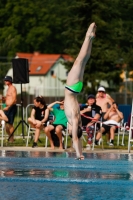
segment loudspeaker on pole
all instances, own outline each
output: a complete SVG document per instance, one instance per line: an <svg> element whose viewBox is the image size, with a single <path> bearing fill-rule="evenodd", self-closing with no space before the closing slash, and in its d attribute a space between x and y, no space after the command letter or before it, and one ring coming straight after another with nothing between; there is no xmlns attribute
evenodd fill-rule
<svg viewBox="0 0 133 200"><path fill-rule="evenodd" d="M12 59L13 71L13 83L19 84L23 83L26 84L24 83L29 83L29 68L28 59L22 58L14 58L16 59Z"/></svg>

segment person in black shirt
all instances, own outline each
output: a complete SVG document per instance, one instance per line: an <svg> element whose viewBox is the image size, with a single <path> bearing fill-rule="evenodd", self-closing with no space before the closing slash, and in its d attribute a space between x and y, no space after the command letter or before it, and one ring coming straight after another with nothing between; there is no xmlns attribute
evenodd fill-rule
<svg viewBox="0 0 133 200"><path fill-rule="evenodd" d="M80 111L82 123L83 130L87 130L86 131L88 135L88 144L90 145L92 144L92 140L94 132L94 125L97 120L100 120L102 111L100 106L96 105L96 99L94 95L92 94L91 93L88 97L87 104L82 107L81 106L81 111ZM93 118L95 119L92 119Z"/></svg>
<svg viewBox="0 0 133 200"><path fill-rule="evenodd" d="M34 107L32 108L31 115L28 119L28 121L31 125L32 127L36 129L35 134L34 142L32 147L34 148L37 147L37 142L40 134L40 130L45 126L48 120L49 114L49 108L48 110L44 99L42 96L39 96L34 99Z"/></svg>

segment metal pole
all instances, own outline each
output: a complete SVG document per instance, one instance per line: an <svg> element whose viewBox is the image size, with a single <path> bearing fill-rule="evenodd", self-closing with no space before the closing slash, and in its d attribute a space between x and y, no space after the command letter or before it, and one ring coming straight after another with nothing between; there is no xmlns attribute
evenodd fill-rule
<svg viewBox="0 0 133 200"><path fill-rule="evenodd" d="M22 126L22 135L24 140L24 128L23 119L24 121L23 112L23 100L22 87L22 82L21 85L21 112Z"/></svg>
<svg viewBox="0 0 133 200"><path fill-rule="evenodd" d="M126 72L127 74L126 70L124 71L125 75L125 105L127 105L127 79Z"/></svg>

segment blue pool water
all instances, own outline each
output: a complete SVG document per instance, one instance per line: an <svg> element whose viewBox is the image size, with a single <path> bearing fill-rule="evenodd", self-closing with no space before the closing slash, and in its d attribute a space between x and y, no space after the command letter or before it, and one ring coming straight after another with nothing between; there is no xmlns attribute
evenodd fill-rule
<svg viewBox="0 0 133 200"><path fill-rule="evenodd" d="M73 153L66 153L68 152L60 153L41 152L37 151L35 152L7 151L0 151L0 200L58 200L111 200L126 200L133 199L133 155L127 154L101 153L89 153L85 154L85 160L81 161L74 160L75 154Z"/></svg>

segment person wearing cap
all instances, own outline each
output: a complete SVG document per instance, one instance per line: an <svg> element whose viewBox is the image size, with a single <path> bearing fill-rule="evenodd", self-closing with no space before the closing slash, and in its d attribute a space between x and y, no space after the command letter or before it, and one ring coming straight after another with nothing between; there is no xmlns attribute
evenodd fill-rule
<svg viewBox="0 0 133 200"><path fill-rule="evenodd" d="M92 144L92 140L94 133L94 125L96 121L100 120L102 111L100 106L96 105L96 99L95 95L91 94L88 97L87 103L86 105L82 107L80 112L82 121L83 130L87 130L86 131L88 135L88 143L87 147L88 146ZM93 118L95 119L92 119Z"/></svg>
<svg viewBox="0 0 133 200"><path fill-rule="evenodd" d="M16 104L17 98L17 91L15 87L14 85L13 87L12 81L12 77L10 76L5 76L4 81L5 85L9 86L8 87L7 91L6 92L5 102L6 106L3 110L8 119L8 121L6 125L6 132L8 133L9 137L9 141L12 142L14 141L13 135L11 137L12 132L13 133L14 129L13 124L15 116L17 112L17 108Z"/></svg>
<svg viewBox="0 0 133 200"><path fill-rule="evenodd" d="M84 157L82 154L82 144L81 137L82 133L81 126L82 128L81 119L79 105L77 99L77 94L80 93L83 87L83 77L86 64L89 59L91 53L92 45L93 38L95 37L96 26L94 22L92 23L91 23L88 29L83 43L80 51L68 75L65 88L65 99L64 103L66 116L68 120L69 126L69 130L71 131L73 140L73 145L76 151L77 160L81 160L85 158Z"/></svg>
<svg viewBox="0 0 133 200"><path fill-rule="evenodd" d="M115 101L109 96L111 95L106 94L106 91L104 87L100 86L98 89L98 92L96 96L96 104L102 108L102 116L105 116L103 115L107 112L108 108L113 104L111 103Z"/></svg>

